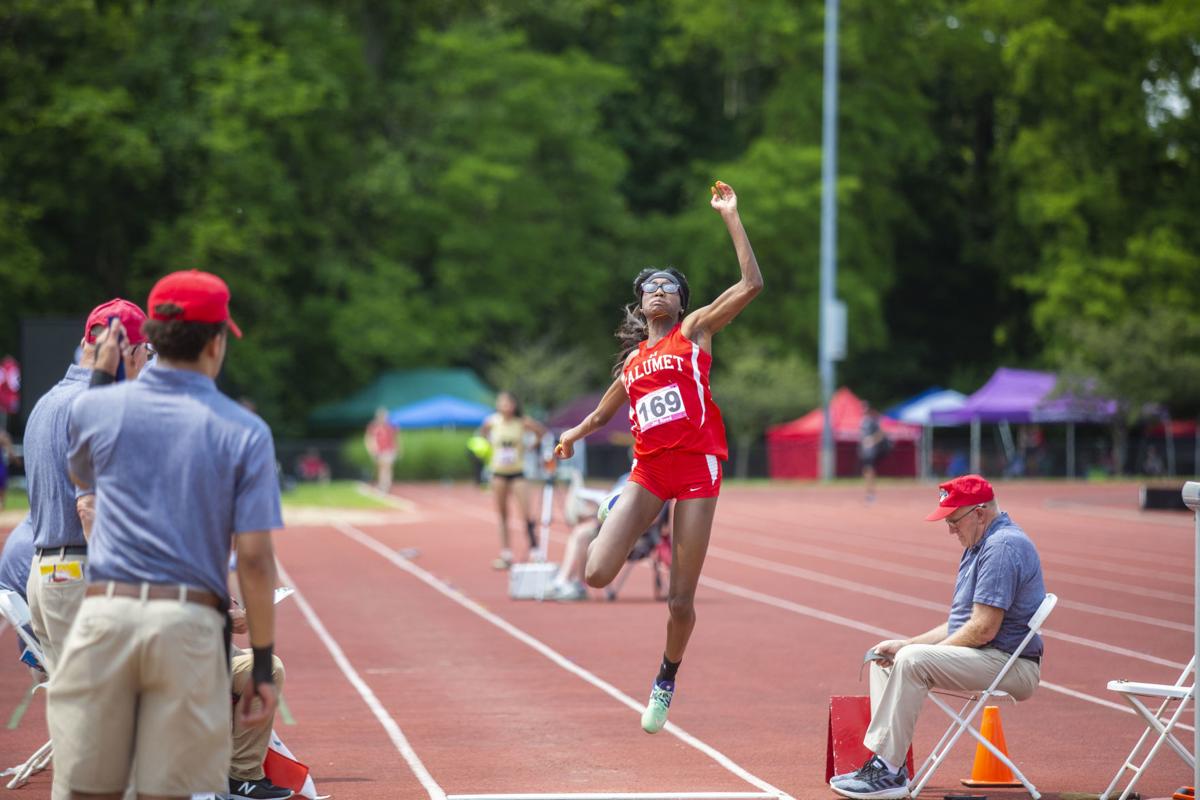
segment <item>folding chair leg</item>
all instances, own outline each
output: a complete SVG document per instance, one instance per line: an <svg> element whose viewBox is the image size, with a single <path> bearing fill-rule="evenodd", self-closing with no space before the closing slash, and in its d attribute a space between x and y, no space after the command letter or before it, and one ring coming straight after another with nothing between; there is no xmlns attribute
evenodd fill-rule
<svg viewBox="0 0 1200 800"><path fill-rule="evenodd" d="M935 771L942 764L965 729L970 728L970 723L980 710L981 706L977 703L969 715L964 718L958 715L946 704L937 697L931 694L928 698L954 720L948 732L953 731L943 749L933 758L933 762L924 772L920 780L910 786L910 796L915 799L925 787ZM971 701L967 701L969 706Z"/></svg>
<svg viewBox="0 0 1200 800"><path fill-rule="evenodd" d="M1120 796L1120 800L1127 800L1137 783L1151 764L1164 743L1168 744L1190 769L1194 764L1194 756L1178 740L1173 734L1173 729L1187 707L1189 699L1183 698L1166 724L1161 721L1160 715L1165 711L1171 699L1164 702L1154 714L1137 698L1130 695L1124 695L1126 699L1145 720L1148 726L1104 793L1100 796L1100 800L1106 800L1114 789L1125 772L1131 770L1134 774ZM1158 737L1140 764L1134 764L1134 759L1152 730L1158 733Z"/></svg>
<svg viewBox="0 0 1200 800"><path fill-rule="evenodd" d="M943 751L943 747L956 728L952 725L948 727L939 740L931 750L929 755L912 777L912 783L917 784L920 788L924 785L923 780L927 771L938 756ZM965 703L957 716L961 716L969 707L972 700L968 699Z"/></svg>
<svg viewBox="0 0 1200 800"><path fill-rule="evenodd" d="M42 770L47 766L52 755L52 743L48 741L33 754L23 763L13 768L14 776L7 784L7 789L16 789L26 784L33 774Z"/></svg>
<svg viewBox="0 0 1200 800"><path fill-rule="evenodd" d="M1013 762L973 727L971 723L982 707L982 703L968 700L963 709L975 702L975 708L965 717L954 713L953 709L936 696L931 694L930 699L952 718L953 722L921 769L917 771L918 778L914 775L914 782L910 786L910 796L915 799L926 786L934 773L943 762L964 731L970 732L972 736L986 747L998 758L1010 768L1034 800L1040 800L1041 795L1036 788L1020 771Z"/></svg>
<svg viewBox="0 0 1200 800"><path fill-rule="evenodd" d="M611 601L616 599L619 592L620 592L637 562L631 562L627 561L623 566L617 577L613 581L605 590L606 598Z"/></svg>

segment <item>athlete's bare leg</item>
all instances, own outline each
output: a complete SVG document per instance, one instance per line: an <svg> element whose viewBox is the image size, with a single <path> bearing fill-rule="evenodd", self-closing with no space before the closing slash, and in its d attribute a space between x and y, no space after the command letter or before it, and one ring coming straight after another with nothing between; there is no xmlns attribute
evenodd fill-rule
<svg viewBox="0 0 1200 800"><path fill-rule="evenodd" d="M694 598L710 538L717 497L676 501L672 527L672 556L668 594L669 616L667 630L667 641L664 653L667 659L673 662L681 661L696 620Z"/></svg>
<svg viewBox="0 0 1200 800"><path fill-rule="evenodd" d="M514 489L522 519L526 526L527 531L532 530L535 524L533 516L530 510L530 489L528 481L522 478L512 481L515 485ZM536 545L532 540L529 545L531 549Z"/></svg>
<svg viewBox="0 0 1200 800"><path fill-rule="evenodd" d="M601 588L610 584L620 571L638 538L648 529L663 507L665 502L640 485L631 481L622 489L620 499L606 518L595 540L589 545L585 573L585 583L595 588Z"/></svg>
<svg viewBox="0 0 1200 800"><path fill-rule="evenodd" d="M572 530L565 548L561 566L556 580L562 583L583 579L584 563L587 553L587 543L593 538L597 524L593 519L577 524Z"/></svg>
<svg viewBox="0 0 1200 800"><path fill-rule="evenodd" d="M510 536L508 528L508 505L510 481L494 475L491 480L491 484L499 519L499 531L502 551L510 551Z"/></svg>

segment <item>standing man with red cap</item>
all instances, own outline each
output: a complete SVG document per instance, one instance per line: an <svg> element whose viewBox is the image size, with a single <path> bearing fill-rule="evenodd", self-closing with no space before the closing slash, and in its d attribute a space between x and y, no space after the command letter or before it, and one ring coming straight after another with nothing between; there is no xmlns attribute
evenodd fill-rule
<svg viewBox="0 0 1200 800"><path fill-rule="evenodd" d="M904 762L924 699L931 689L977 692L987 688L1028 633L1028 623L1046 595L1038 552L1029 537L997 506L993 486L979 475L965 475L942 484L939 507L925 518L930 521L945 520L949 532L964 547L947 622L910 639L881 641L872 649L882 658L872 662L870 683L872 718L863 743L873 754L858 772L834 777L829 784L840 795L852 798L907 798L909 776ZM1040 636L1033 637L998 687L1020 701L1030 697L1039 683L1043 644Z"/></svg>
<svg viewBox="0 0 1200 800"><path fill-rule="evenodd" d="M26 588L33 629L46 654L46 666L52 675L84 593L88 550L75 488L69 478L67 462L67 435L70 404L90 386L97 336L107 329L110 319L116 318L127 332L126 367L132 372L134 359L143 364L146 338L140 331L146 314L135 304L116 298L93 309L87 318L82 345L84 355L79 365L70 365L63 379L40 398L29 416L24 439L24 455L30 503L30 521L34 535L34 555Z"/></svg>
<svg viewBox="0 0 1200 800"><path fill-rule="evenodd" d="M253 652L252 674L237 711L242 724L262 724L274 711L276 696L272 680L274 558L270 531L282 526L272 438L264 422L218 391L214 381L224 361L228 332L241 336L228 311L229 290L218 276L192 270L167 275L151 291L145 332L157 352L156 366L138 379L78 397L70 408L68 461L72 478L82 489L95 488L97 498L85 596L48 691L48 720L55 749L55 793L118 800L131 785L139 795L172 798L227 790L230 755L227 564L231 546L236 539L239 580Z"/></svg>

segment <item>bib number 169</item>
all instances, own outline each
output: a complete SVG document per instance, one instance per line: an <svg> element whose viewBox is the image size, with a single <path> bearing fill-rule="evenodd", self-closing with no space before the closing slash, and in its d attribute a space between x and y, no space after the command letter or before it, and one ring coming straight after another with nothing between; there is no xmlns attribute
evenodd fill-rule
<svg viewBox="0 0 1200 800"><path fill-rule="evenodd" d="M682 418L686 419L687 415L678 385L673 384L657 390L643 397L637 407L637 414L639 427L643 432L656 426Z"/></svg>

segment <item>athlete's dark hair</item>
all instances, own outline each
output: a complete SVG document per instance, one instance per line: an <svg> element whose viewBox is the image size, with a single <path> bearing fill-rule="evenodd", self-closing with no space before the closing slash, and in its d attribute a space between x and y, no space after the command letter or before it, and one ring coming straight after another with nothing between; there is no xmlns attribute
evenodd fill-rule
<svg viewBox="0 0 1200 800"><path fill-rule="evenodd" d="M523 408L520 400L514 392L507 390L502 390L497 395L497 403L500 397L506 395L512 400L514 408L514 418L523 418Z"/></svg>
<svg viewBox="0 0 1200 800"><path fill-rule="evenodd" d="M639 272L633 282L633 290L637 300L624 307L624 316L615 333L620 349L613 371L614 377L619 375L629 354L637 348L640 343L648 338L647 321L641 309L642 293L641 285L652 275L659 272L667 272L680 284L681 317L687 313L690 291L686 277L679 271L672 267L661 268L647 267Z"/></svg>
<svg viewBox="0 0 1200 800"><path fill-rule="evenodd" d="M226 329L226 322L210 323L169 320L147 319L143 324L143 331L153 346L157 354L165 359L192 362L196 361L207 344ZM183 309L172 303L156 305L151 313L161 316L168 317L182 313Z"/></svg>

